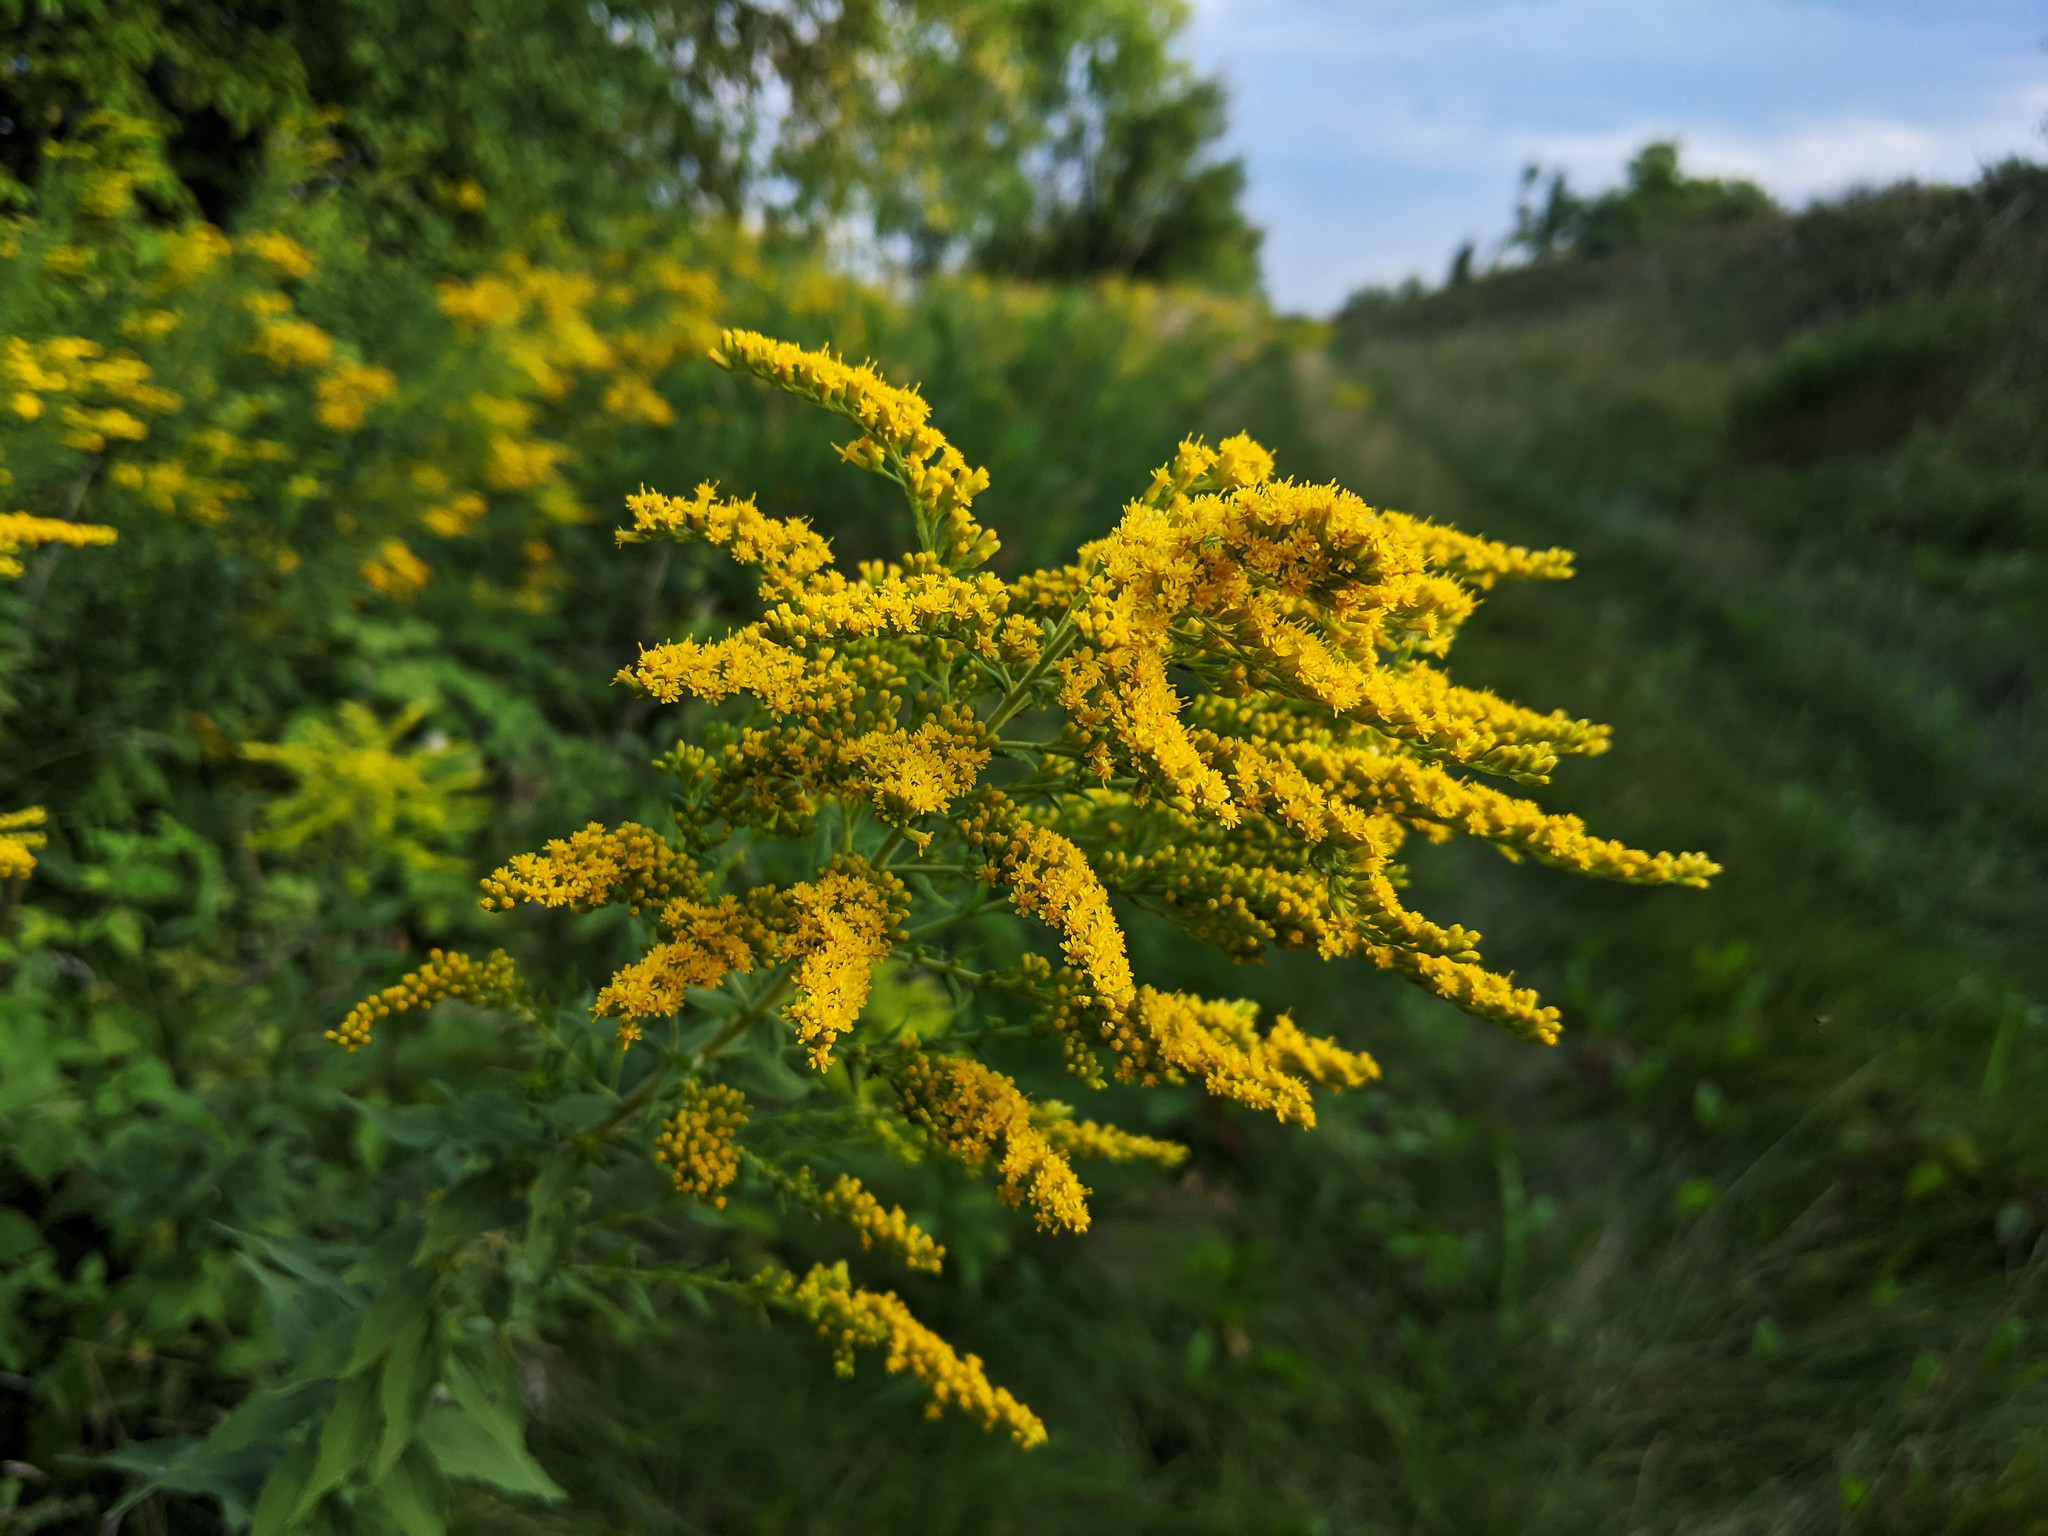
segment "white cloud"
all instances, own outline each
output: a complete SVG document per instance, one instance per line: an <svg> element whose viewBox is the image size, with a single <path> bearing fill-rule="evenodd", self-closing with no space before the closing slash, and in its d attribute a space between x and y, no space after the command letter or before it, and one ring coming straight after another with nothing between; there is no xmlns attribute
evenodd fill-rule
<svg viewBox="0 0 2048 1536"><path fill-rule="evenodd" d="M1266 269L1273 294L1286 307L1327 310L1358 284L1439 272L1460 240L1496 238L1507 226L1519 168L1532 160L1565 168L1582 189L1614 184L1630 154L1651 139L1679 138L1693 173L1750 177L1789 204L1903 178L1967 182L1984 165L2014 153L2040 151L2048 88L2037 0L1542 0L1199 0L1193 41L1203 67L1220 70L1234 88L1234 146L1251 170L1250 210L1267 226Z"/></svg>
<svg viewBox="0 0 2048 1536"><path fill-rule="evenodd" d="M2041 145L2039 128L2048 110L2048 85L2014 92L1972 122L1930 123L1852 113L1830 119L1794 121L1773 129L1745 129L1727 125L1708 126L1689 133L1669 120L1645 118L1620 129L1592 135L1532 135L1523 142L1527 158L1566 168L1588 184L1613 183L1619 166L1643 144L1662 137L1682 140L1685 166L1692 174L1751 178L1788 204L1838 194L1855 186L1884 184L1908 178L1939 182L1968 182L1990 163Z"/></svg>

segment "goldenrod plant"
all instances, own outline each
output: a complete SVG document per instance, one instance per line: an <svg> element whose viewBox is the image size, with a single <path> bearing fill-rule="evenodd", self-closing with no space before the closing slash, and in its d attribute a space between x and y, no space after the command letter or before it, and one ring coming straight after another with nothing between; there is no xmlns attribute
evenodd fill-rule
<svg viewBox="0 0 2048 1536"><path fill-rule="evenodd" d="M1035 1102L992 1057L1039 1040L1087 1087L1185 1082L1304 1130L1315 1125L1314 1091L1354 1089L1380 1075L1364 1049L1306 1035L1289 1018L1140 981L1130 960L1125 914L1144 914L1245 963L1281 948L1370 961L1529 1041L1554 1043L1559 1012L1480 961L1475 932L1429 919L1402 903L1404 842L1463 834L1561 869L1639 884L1703 886L1718 869L1705 855L1638 852L1486 781L1544 784L1563 757L1605 750L1605 728L1454 683L1441 665L1462 622L1497 581L1569 576L1569 554L1510 547L1368 504L1344 488L1276 478L1272 454L1243 434L1211 448L1189 438L1129 504L1119 525L1063 566L1003 579L988 569L999 542L972 510L989 478L942 435L923 396L826 352L728 329L712 358L823 409L852 431L839 456L901 489L917 542L898 559L842 572L826 538L706 483L684 498L642 490L618 543L687 542L718 548L754 578L762 616L725 632L647 645L616 682L684 712L685 733L659 765L674 779L674 830L596 823L514 859L484 881L484 908L626 909L643 936L639 954L597 991L590 1012L615 1022L620 1093L587 1144L591 1157L649 1143L679 1193L718 1209L740 1195L836 1218L913 1270L937 1271L941 1247L843 1171L828 1190L812 1167L865 1145L982 1169L1050 1235L1085 1233L1092 1218L1077 1159L1176 1161L1182 1149ZM842 1374L863 1347L923 1382L932 1415L951 1407L1031 1448L1048 1436L1038 1416L912 1317L896 1294L855 1286L843 1261L799 1276L771 1265L744 1280L706 1269L692 1283L800 1316L830 1342ZM546 1027L502 951L484 962L437 953L429 964L355 1009L329 1037L354 1052L393 1015L455 997ZM869 1000L880 967L945 983L953 1005L912 1028ZM767 1063L804 1082L786 1109L735 1084ZM992 920L1023 918L1031 940L1005 963L990 959ZM795 861L803 878L767 879L761 869Z"/></svg>
<svg viewBox="0 0 2048 1536"><path fill-rule="evenodd" d="M48 545L82 548L115 543L118 531L107 526L39 516L19 511L0 515L0 579L17 579L27 570L20 557L21 552ZM0 879L26 878L36 867L35 850L45 845L47 812L39 805L0 814Z"/></svg>

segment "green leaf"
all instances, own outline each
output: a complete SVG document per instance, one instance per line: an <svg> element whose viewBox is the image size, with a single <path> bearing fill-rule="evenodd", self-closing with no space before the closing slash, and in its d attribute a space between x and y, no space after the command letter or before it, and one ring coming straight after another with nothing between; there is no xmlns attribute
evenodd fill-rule
<svg viewBox="0 0 2048 1536"><path fill-rule="evenodd" d="M553 1500L563 1497L562 1491L525 1449L518 1395L502 1355L484 1353L484 1346L472 1345L452 1351L445 1363L443 1378L454 1400L454 1407L429 1409L419 1434L447 1476L483 1481L505 1490Z"/></svg>
<svg viewBox="0 0 2048 1536"><path fill-rule="evenodd" d="M325 1381L306 1381L274 1390L255 1392L234 1408L202 1443L204 1447L226 1450L278 1439L319 1412L331 1398L331 1384Z"/></svg>
<svg viewBox="0 0 2048 1536"><path fill-rule="evenodd" d="M518 1225L525 1212L524 1203L511 1198L504 1173L491 1168L464 1179L448 1189L432 1211L416 1257L416 1262L443 1252L464 1239L485 1231L506 1229Z"/></svg>
<svg viewBox="0 0 2048 1536"><path fill-rule="evenodd" d="M441 1476L430 1455L422 1448L415 1446L389 1470L380 1476L376 1490L393 1524L406 1536L444 1536L446 1495Z"/></svg>
<svg viewBox="0 0 2048 1536"><path fill-rule="evenodd" d="M527 1261L536 1275L545 1275L552 1269L573 1228L574 1214L566 1199L573 1187L578 1165L567 1153L549 1159L529 1190L528 1201L531 1213L526 1236Z"/></svg>
<svg viewBox="0 0 2048 1536"><path fill-rule="evenodd" d="M376 1377L365 1374L348 1379L321 1429L317 1462L293 1509L294 1520L304 1515L328 1491L338 1486L353 1472L367 1464L378 1443L382 1420L378 1406Z"/></svg>
<svg viewBox="0 0 2048 1536"><path fill-rule="evenodd" d="M362 1257L343 1273L342 1280L354 1284L373 1285L393 1279L409 1270L424 1227L424 1222L415 1216L395 1222Z"/></svg>
<svg viewBox="0 0 2048 1536"><path fill-rule="evenodd" d="M416 1434L441 1357L430 1314L417 1317L414 1329L394 1340L384 1362L379 1393L384 1424L382 1440L373 1469L372 1476L381 1479L395 1466Z"/></svg>
<svg viewBox="0 0 2048 1536"><path fill-rule="evenodd" d="M315 1444L309 1439L297 1447L278 1464L265 1483L256 1505L250 1536L284 1536L292 1529L301 1495L312 1473L317 1452Z"/></svg>
<svg viewBox="0 0 2048 1536"><path fill-rule="evenodd" d="M521 1444L510 1444L462 1408L435 1408L426 1415L419 1437L441 1472L449 1478L483 1482L509 1493L535 1496L551 1502L566 1496Z"/></svg>
<svg viewBox="0 0 2048 1536"><path fill-rule="evenodd" d="M381 1293L365 1312L345 1374L352 1375L375 1364L391 1344L427 1315L437 1278L433 1270L423 1267L409 1270Z"/></svg>
<svg viewBox="0 0 2048 1536"><path fill-rule="evenodd" d="M331 1378L340 1376L352 1352L352 1342L361 1320L361 1313L350 1311L337 1316L308 1340L293 1364L292 1379L296 1381Z"/></svg>

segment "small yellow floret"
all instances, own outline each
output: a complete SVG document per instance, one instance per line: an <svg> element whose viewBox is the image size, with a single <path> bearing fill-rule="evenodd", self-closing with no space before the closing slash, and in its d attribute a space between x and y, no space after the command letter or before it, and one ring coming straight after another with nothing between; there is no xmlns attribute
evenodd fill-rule
<svg viewBox="0 0 2048 1536"><path fill-rule="evenodd" d="M40 517L24 512L0 514L0 578L20 577L25 568L18 557L18 551L52 544L80 547L111 545L118 539L117 530L107 526Z"/></svg>
<svg viewBox="0 0 2048 1536"><path fill-rule="evenodd" d="M816 1196L817 1209L855 1229L864 1249L878 1247L896 1256L912 1271L933 1274L941 1274L945 1249L908 1218L901 1207L885 1207L857 1178L842 1173L831 1188Z"/></svg>
<svg viewBox="0 0 2048 1536"><path fill-rule="evenodd" d="M885 1367L892 1375L907 1371L922 1382L930 1394L927 1416L936 1418L948 1407L967 1414L987 1430L1006 1429L1019 1446L1029 1450L1046 1442L1046 1430L1039 1418L1007 1391L988 1382L981 1360L975 1355L960 1356L947 1342L917 1321L894 1293L876 1293L852 1287L845 1263L815 1266L801 1282L787 1272L764 1274L754 1282L764 1301L805 1318L833 1348L835 1373L847 1378L853 1374L856 1349L884 1351Z"/></svg>
<svg viewBox="0 0 2048 1536"><path fill-rule="evenodd" d="M692 1081L685 1087L682 1104L668 1120L656 1142L656 1160L670 1165L675 1189L721 1208L727 1203L723 1191L739 1176L740 1154L733 1140L750 1119L750 1106L741 1091L722 1084L705 1085Z"/></svg>
<svg viewBox="0 0 2048 1536"><path fill-rule="evenodd" d="M37 806L0 814L0 879L26 878L34 869L37 863L33 850L45 846L48 837L38 829L45 825L47 818L44 808Z"/></svg>
<svg viewBox="0 0 2048 1536"><path fill-rule="evenodd" d="M321 424L337 431L350 432L360 427L370 410L392 394L396 387L396 379L389 369L344 361L325 374L316 385L317 406L316 415Z"/></svg>
<svg viewBox="0 0 2048 1536"><path fill-rule="evenodd" d="M448 997L466 1000L480 1007L506 1007L516 1005L524 994L510 958L500 949L479 963L466 954L430 950L427 963L370 998L356 1005L337 1028L326 1033L327 1040L344 1046L351 1053L369 1043L375 1024L394 1015L428 1007Z"/></svg>
<svg viewBox="0 0 2048 1536"><path fill-rule="evenodd" d="M994 1159L1001 1181L998 1192L1005 1203L1031 1206L1041 1229L1085 1232L1089 1225L1087 1193L1064 1156L1033 1120L1032 1105L1011 1079L971 1058L934 1057L920 1053L912 1055L894 1076L906 1117L929 1130L956 1159L975 1167Z"/></svg>

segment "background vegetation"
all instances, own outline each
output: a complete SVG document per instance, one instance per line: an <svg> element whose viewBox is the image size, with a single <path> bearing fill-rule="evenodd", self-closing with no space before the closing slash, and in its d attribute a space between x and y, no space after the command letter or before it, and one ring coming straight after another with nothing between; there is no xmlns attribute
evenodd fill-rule
<svg viewBox="0 0 2048 1536"><path fill-rule="evenodd" d="M2041 568L2048 509L2048 173L2015 163L1963 191L1904 187L1790 215L1647 149L1618 193L1524 209L1525 262L1422 295L1362 294L1328 329L1277 320L1247 293L1255 244L1213 145L1219 98L1171 56L1177 9L1159 4L613 7L43 5L17 0L2 144L17 215L0 256L1 426L8 507L115 524L114 548L42 550L4 591L4 803L50 808L52 844L9 900L0 1061L0 1530L97 1530L112 1509L141 1531L239 1525L292 1428L238 1421L244 1460L180 1461L239 1404L289 1397L323 1325L361 1314L389 1233L475 1251L445 1324L504 1344L473 1417L498 1437L455 1485L457 1529L551 1531L2015 1531L2048 1521L2044 1309L2048 1056ZM1558 1050L1521 1047L1363 970L1295 964L1220 976L1155 935L1150 967L1265 1000L1380 1056L1388 1075L1298 1138L1195 1099L1160 1099L1155 1125L1196 1148L1190 1173L1108 1187L1088 1238L1050 1243L998 1212L986 1185L907 1170L892 1190L953 1250L955 1273L905 1294L1045 1416L1054 1440L1029 1457L957 1423L926 1424L892 1378L834 1381L815 1340L653 1294L638 1308L535 1299L547 1201L450 1203L508 1148L491 1106L520 1087L488 1019L454 1008L345 1060L319 1033L430 947L517 944L564 996L609 970L603 917L564 941L474 911L474 875L591 817L657 819L662 722L602 683L639 642L731 615L718 568L620 558L608 536L625 490L713 478L815 519L852 559L889 547L888 503L833 463L823 429L695 360L718 322L833 343L923 382L948 433L993 474L984 508L1017 560L1042 561L1107 523L1184 430L1253 431L1298 475L1339 476L1373 500L1582 556L1573 587L1497 594L1464 637L1461 676L1615 723L1619 745L1551 790L1640 844L1710 848L1729 870L1706 896L1597 889L1486 858L1419 863L1431 910L1456 911L1569 1012ZM817 260L850 229L921 273L915 284L860 285ZM677 1211L678 1241L743 1259L775 1240L741 1218Z"/></svg>

